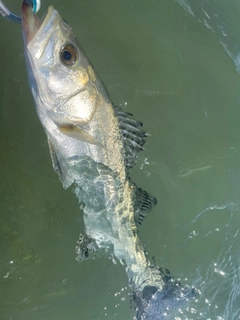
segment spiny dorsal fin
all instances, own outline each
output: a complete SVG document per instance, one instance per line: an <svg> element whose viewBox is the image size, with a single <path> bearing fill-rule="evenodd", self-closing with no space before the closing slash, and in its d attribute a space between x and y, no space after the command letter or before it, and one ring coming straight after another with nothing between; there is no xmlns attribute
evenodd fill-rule
<svg viewBox="0 0 240 320"><path fill-rule="evenodd" d="M132 182L132 186L134 189L134 217L136 225L139 227L144 219L147 215L147 214L153 210L157 203L157 199L153 196L152 196L145 191L140 188L139 188L134 184Z"/></svg>
<svg viewBox="0 0 240 320"><path fill-rule="evenodd" d="M144 150L143 146L146 142L146 138L150 135L139 128L144 124L142 122L132 119L132 114L123 111L118 107L115 106L116 115L118 119L120 131L122 135L124 144L125 154L125 163L127 168L131 168L135 165L136 161L136 156L139 151Z"/></svg>

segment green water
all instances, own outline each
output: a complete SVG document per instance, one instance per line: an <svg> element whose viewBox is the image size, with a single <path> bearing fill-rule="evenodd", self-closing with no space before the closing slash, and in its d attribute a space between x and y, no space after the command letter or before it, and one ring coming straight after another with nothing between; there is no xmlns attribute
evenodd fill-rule
<svg viewBox="0 0 240 320"><path fill-rule="evenodd" d="M149 0L114 1L110 0L60 1L50 1L72 27L78 38L107 87L114 102L133 114L135 118L144 121L144 129L151 134L144 152L139 155L137 166L131 172L132 180L158 198L158 206L143 223L139 234L150 256L154 256L158 265L169 269L176 278L200 290L197 299L179 311L176 320L198 319L219 320L240 320L239 269L240 179L240 102L238 65L240 48L239 5L233 1L200 1L191 1ZM28 85L20 26L9 23L0 17L0 223L0 320L64 320L97 320L108 319L125 320L134 318L134 311L130 307L130 293L124 268L120 263L115 264L106 256L79 264L75 259L75 247L78 236L83 229L82 213L71 190L64 190L52 168L45 135L36 114ZM21 1L4 1L16 14L20 14ZM49 3L43 0L41 14Z"/></svg>

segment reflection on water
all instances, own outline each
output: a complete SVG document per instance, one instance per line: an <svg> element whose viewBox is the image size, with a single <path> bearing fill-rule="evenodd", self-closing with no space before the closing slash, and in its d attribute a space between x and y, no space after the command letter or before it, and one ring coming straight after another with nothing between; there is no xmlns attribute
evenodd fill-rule
<svg viewBox="0 0 240 320"><path fill-rule="evenodd" d="M232 2L230 6L226 1L222 0L218 1L218 0L209 1L207 0L199 1L195 0L191 1L187 0L174 0L177 2L184 8L184 10L200 22L207 28L211 31L215 33L223 47L235 64L237 73L240 73L240 51L239 36L240 36L238 24L238 20L233 18L238 16L240 12L240 7L238 2Z"/></svg>
<svg viewBox="0 0 240 320"><path fill-rule="evenodd" d="M52 2L70 23L80 41L108 88L114 102L144 121L145 128L151 135L144 151L139 157L138 164L131 174L133 181L158 197L158 207L144 222L139 232L150 256L154 256L158 265L169 269L176 278L199 289L200 293L197 299L174 315L175 319L222 319L227 320L240 319L239 269L239 225L240 221L239 198L240 162L239 113L239 53L240 39L238 22L239 6L237 2L214 1L171 1L138 0L115 2L113 7L111 0L100 1L66 2L57 0ZM45 136L36 115L28 86L23 53L20 27L0 19L0 25L3 31L0 35L1 50L0 105L0 212L1 286L0 309L1 319L46 319L133 319L134 312L129 306L130 297L125 272L121 265L112 263L107 255L78 264L75 259L75 247L79 234L83 229L82 213L71 190L64 191L52 169ZM8 6L16 13L20 12L19 1L11 0ZM42 9L48 5L42 1Z"/></svg>

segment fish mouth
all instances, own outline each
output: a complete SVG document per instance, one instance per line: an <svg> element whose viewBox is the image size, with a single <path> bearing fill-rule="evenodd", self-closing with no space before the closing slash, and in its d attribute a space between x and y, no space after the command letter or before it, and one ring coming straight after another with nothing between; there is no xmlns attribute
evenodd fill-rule
<svg viewBox="0 0 240 320"><path fill-rule="evenodd" d="M37 16L33 14L32 7L32 2L29 0L24 0L22 6L22 23L23 35L26 46L27 45L38 35L42 34L48 25L51 24L51 20L53 20L54 14L52 13L56 12L53 6L49 6L48 9L41 19Z"/></svg>

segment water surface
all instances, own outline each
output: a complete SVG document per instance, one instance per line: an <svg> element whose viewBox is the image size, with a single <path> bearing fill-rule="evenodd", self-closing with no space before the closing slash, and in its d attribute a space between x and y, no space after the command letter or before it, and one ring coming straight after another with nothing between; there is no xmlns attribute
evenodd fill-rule
<svg viewBox="0 0 240 320"><path fill-rule="evenodd" d="M141 226L140 235L150 256L154 256L158 265L169 269L176 279L195 287L200 291L198 298L173 316L175 320L198 319L225 320L240 319L239 270L239 254L240 136L239 54L240 50L239 5L236 1L186 1L129 0L119 1L97 0L76 2L55 0L51 2L70 24L89 57L103 79L115 103L134 114L135 118L144 121L144 129L151 134L144 152L139 155L138 164L131 172L132 180L158 198L158 205ZM0 251L0 286L2 294L0 298L0 315L3 320L15 319L20 320L30 319L41 320L82 319L132 319L134 314L131 308L126 273L121 263L114 264L107 255L79 264L75 259L75 247L78 236L84 229L81 210L71 189L64 190L52 168L46 138L35 111L27 80L20 27L0 18L0 71ZM20 13L21 0L5 1L15 13ZM48 4L42 0L42 13Z"/></svg>

